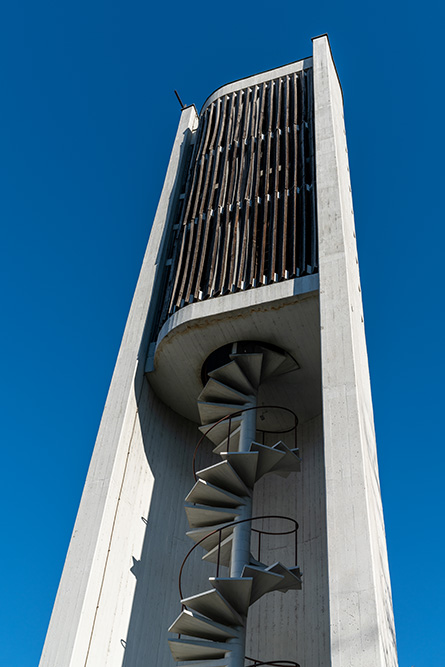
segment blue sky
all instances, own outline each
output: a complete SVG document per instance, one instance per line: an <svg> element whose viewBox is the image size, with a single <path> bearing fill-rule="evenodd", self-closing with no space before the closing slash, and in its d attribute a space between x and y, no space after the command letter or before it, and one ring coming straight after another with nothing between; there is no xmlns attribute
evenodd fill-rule
<svg viewBox="0 0 445 667"><path fill-rule="evenodd" d="M198 105L220 84L310 55L312 37L328 31L343 88L366 325L399 652L400 667L443 667L445 663L444 507L443 472L445 466L443 424L444 330L443 281L444 214L442 208L444 135L443 6L440 2L333 2L271 4L261 1L183 4L86 0L67 2L17 0L2 8L0 24L0 185L2 324L1 330L2 374L0 403L3 441L0 492L2 521L0 634L0 664L6 667L31 667L38 662L112 371L162 183L179 116L175 87L185 102Z"/></svg>

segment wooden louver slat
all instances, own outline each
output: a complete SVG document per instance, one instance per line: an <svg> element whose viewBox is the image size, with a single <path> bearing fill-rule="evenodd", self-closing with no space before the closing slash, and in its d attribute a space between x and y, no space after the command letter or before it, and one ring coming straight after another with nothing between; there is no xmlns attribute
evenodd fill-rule
<svg viewBox="0 0 445 667"><path fill-rule="evenodd" d="M225 95L214 101L202 114L188 176L184 201L172 240L171 265L160 324L175 310L190 302L297 276L317 270L317 232L315 202L315 189L312 70L310 68Z"/></svg>

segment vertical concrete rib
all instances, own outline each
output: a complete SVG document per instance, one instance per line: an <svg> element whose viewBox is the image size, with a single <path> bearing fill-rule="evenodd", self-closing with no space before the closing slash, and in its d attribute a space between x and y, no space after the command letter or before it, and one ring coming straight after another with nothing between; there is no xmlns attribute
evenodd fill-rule
<svg viewBox="0 0 445 667"><path fill-rule="evenodd" d="M245 565L249 563L250 557L250 543L251 527L250 522L246 522L234 529L230 575L232 577L238 577L242 576L242 572ZM256 410L250 410L243 413L239 446L239 452L248 452L251 444L255 439L256 429ZM249 499L244 506L240 515L240 520L250 518L252 504L251 499Z"/></svg>
<svg viewBox="0 0 445 667"><path fill-rule="evenodd" d="M313 43L317 199L319 235L320 306L322 362L323 418L325 459L331 638L331 667L395 667L397 663L394 628L382 510L379 488L372 406L361 300L345 130L344 126L342 93L333 61L327 36L320 36Z"/></svg>
<svg viewBox="0 0 445 667"><path fill-rule="evenodd" d="M157 302L156 288L159 289L159 272L164 271L165 251L170 231L169 224L172 208L175 203L192 134L197 124L196 108L192 106L184 109L181 116L153 226L126 326L89 470L50 623L39 667L81 666L85 662L107 561L109 547L137 410L137 402L143 381L144 363L138 365L138 358L145 359L148 340L147 323L153 318Z"/></svg>
<svg viewBox="0 0 445 667"><path fill-rule="evenodd" d="M243 572L244 566L249 563L250 557L251 522L247 521L234 529L233 536L232 550L230 572L230 577L241 577ZM249 410L243 413L241 428L240 440L238 450L241 452L249 452L251 443L255 440L256 430L256 410ZM230 667L244 667L245 658L246 628L239 628L239 636L234 640L230 642L232 650L230 660ZM239 520L250 518L252 515L252 498L245 499L245 504L241 509ZM257 401L252 401L248 407L255 407Z"/></svg>

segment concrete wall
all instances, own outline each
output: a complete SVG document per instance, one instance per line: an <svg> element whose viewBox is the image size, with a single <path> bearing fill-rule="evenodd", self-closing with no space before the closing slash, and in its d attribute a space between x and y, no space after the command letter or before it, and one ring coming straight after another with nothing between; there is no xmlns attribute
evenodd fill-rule
<svg viewBox="0 0 445 667"><path fill-rule="evenodd" d="M327 528L329 567L329 603L331 630L331 666L336 667L391 667L397 664L395 636L377 460L357 253L341 90L326 35L313 41L318 224L319 229L320 313L321 327L322 361L323 420L325 445Z"/></svg>
<svg viewBox="0 0 445 667"><path fill-rule="evenodd" d="M260 482L255 491L254 512L294 516L301 523L299 563L304 573L304 590L270 594L252 606L248 627L248 654L261 659L297 660L304 667L393 667L397 664L369 382L341 93L326 36L314 40L314 67L317 169L317 199L320 245L320 324L322 348L323 415L306 421L298 429L303 461L302 472L283 479L273 476ZM174 663L167 645L167 628L180 612L176 581L180 565L191 544L185 534L187 527L182 501L192 485L191 460L198 433L196 425L164 405L143 377L150 325L156 309L156 282L165 264L165 241L182 174L183 160L198 118L193 107L183 111L163 190L115 370L41 660L41 667L141 667L172 667ZM184 575L184 594L190 595L207 589L212 567L202 565L198 548ZM276 539L263 544L262 561L292 564L293 551ZM306 331L308 339L319 329L318 317ZM210 462L205 448L197 467Z"/></svg>
<svg viewBox="0 0 445 667"><path fill-rule="evenodd" d="M276 592L266 595L252 606L249 617L247 655L264 660L295 660L305 667L324 667L329 665L329 616L325 508L325 491L322 420L321 415L300 426L298 433L299 446L302 459L302 469L300 473L293 473L286 479L273 475L267 476L255 486L253 514L278 514L296 518L300 526L298 533L298 563L303 573L303 586L302 591ZM261 560L269 564L280 561L289 566L294 565L294 546L290 536L272 537L262 539ZM290 523L274 522L269 529L289 529ZM256 538L252 537L252 553L256 556Z"/></svg>
<svg viewBox="0 0 445 667"><path fill-rule="evenodd" d="M144 382L144 366L148 336L146 323L151 321L156 304L156 280L165 263L165 245L171 211L175 204L184 166L184 157L187 152L197 120L195 107L188 107L182 113L161 196L107 399L76 522L54 607L40 663L41 667L64 667L106 663L88 662L96 625L101 626L101 600L107 593L107 569L114 566L114 549L120 551L122 539L126 546L122 548L122 568L128 571L128 559L140 553L145 527L140 517L147 515L155 481L153 471L142 463L141 437L138 409ZM126 528L128 534L123 536L116 529L125 513L125 505L137 479L140 488L134 502L140 519L135 514ZM135 586L127 574L123 576L122 587L128 591L119 613L123 620L130 612L131 589Z"/></svg>

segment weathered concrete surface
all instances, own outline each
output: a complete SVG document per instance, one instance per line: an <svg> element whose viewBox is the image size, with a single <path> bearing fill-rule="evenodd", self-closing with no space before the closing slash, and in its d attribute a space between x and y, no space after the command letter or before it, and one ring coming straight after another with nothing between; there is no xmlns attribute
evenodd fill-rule
<svg viewBox="0 0 445 667"><path fill-rule="evenodd" d="M131 445L138 418L138 401L142 387L146 349L146 322L150 320L149 307L155 307L155 288L158 271L163 268L167 220L176 196L181 174L180 166L188 147L197 119L195 107L188 107L182 113L161 196L114 372L67 557L55 603L40 663L41 667L77 667L88 664L88 654L109 561L109 550L115 535L115 526L118 519L121 494L132 457ZM153 477L148 468L141 477L141 496L135 501L142 504L138 508L144 517L148 509ZM135 529L130 549L136 555L140 550L141 530ZM138 354L143 362L138 365Z"/></svg>
<svg viewBox="0 0 445 667"><path fill-rule="evenodd" d="M331 54L327 35L313 41L317 196L319 235L320 313L322 361L323 422L325 449L327 530L329 573L329 605L331 629L331 667L394 667L397 663L393 615L378 471L369 375L357 254L341 89Z"/></svg>

